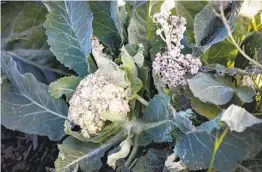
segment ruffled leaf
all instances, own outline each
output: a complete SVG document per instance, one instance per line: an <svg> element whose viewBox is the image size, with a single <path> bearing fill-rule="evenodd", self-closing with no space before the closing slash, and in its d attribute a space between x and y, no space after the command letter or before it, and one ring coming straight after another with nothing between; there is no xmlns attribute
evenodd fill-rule
<svg viewBox="0 0 262 172"><path fill-rule="evenodd" d="M55 165L56 171L63 172L71 172L75 170L77 171L78 169L84 172L95 171L93 170L98 170L101 168L102 164L101 159L104 155L106 151L112 147L114 145L120 142L120 138L122 138L123 134L119 134L109 140L105 143L101 145L101 144L88 143L82 142L71 137L67 138L63 143L58 145L59 153L59 155L56 161L55 160Z"/></svg>
<svg viewBox="0 0 262 172"><path fill-rule="evenodd" d="M117 133L121 129L121 125L120 125L116 123L112 123L107 125L103 128L102 132L97 135L90 138L88 138L84 137L81 133L77 131L73 131L72 129L72 125L67 121L66 120L64 126L65 134L66 134L71 136L81 141L85 142L100 143L104 141L110 137L111 136Z"/></svg>
<svg viewBox="0 0 262 172"><path fill-rule="evenodd" d="M154 171L155 172L159 172L163 170L164 168L164 163L167 156L167 149L156 149L150 148L145 155L138 158L135 165L132 169L132 171L139 172L150 172Z"/></svg>
<svg viewBox="0 0 262 172"><path fill-rule="evenodd" d="M53 82L49 85L48 90L52 97L53 97L57 99L65 95L66 97L67 102L69 102L70 99L74 92L75 92L76 88L81 80L83 79L75 76L71 76L69 77L64 77L57 80Z"/></svg>

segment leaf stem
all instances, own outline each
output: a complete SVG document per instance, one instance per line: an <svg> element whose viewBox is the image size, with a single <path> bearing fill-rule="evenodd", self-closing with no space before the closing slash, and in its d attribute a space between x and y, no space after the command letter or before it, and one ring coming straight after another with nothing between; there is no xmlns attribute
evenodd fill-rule
<svg viewBox="0 0 262 172"><path fill-rule="evenodd" d="M253 16L251 23L252 23L252 28L253 26L254 31L258 31L258 30L255 19Z"/></svg>
<svg viewBox="0 0 262 172"><path fill-rule="evenodd" d="M137 93L136 98L141 104L142 104L146 106L150 105L149 104L149 102L147 101L139 95Z"/></svg>
<svg viewBox="0 0 262 172"><path fill-rule="evenodd" d="M216 155L217 152L227 133L229 128L228 127L226 128L225 129L219 138L218 138L217 134L216 137L214 147L214 148L211 161L208 169L208 172L212 172L212 170L214 163Z"/></svg>
<svg viewBox="0 0 262 172"><path fill-rule="evenodd" d="M256 61L254 60L250 57L239 47L232 34L231 28L230 27L227 22L227 18L226 20L223 9L223 7L220 3L220 15L219 15L223 22L225 26L228 33L228 35L233 44L243 56L244 57L252 63L262 69L262 65Z"/></svg>
<svg viewBox="0 0 262 172"><path fill-rule="evenodd" d="M127 160L125 164L128 168L129 166L136 155L138 151L139 145L138 146L138 141L139 135L136 135L135 138L134 145L130 155Z"/></svg>
<svg viewBox="0 0 262 172"><path fill-rule="evenodd" d="M253 113L253 115L258 116L262 116L262 112L258 113Z"/></svg>

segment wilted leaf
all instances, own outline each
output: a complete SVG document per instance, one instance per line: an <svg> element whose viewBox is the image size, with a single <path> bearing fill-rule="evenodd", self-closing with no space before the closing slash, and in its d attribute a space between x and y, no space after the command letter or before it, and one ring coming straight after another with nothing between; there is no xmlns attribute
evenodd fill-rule
<svg viewBox="0 0 262 172"><path fill-rule="evenodd" d="M261 11L262 7L262 2L260 1L244 1L242 7L241 5L240 14L238 15L242 16L252 19L253 19L254 16Z"/></svg>
<svg viewBox="0 0 262 172"><path fill-rule="evenodd" d="M142 44L140 44L139 43L137 52L133 57L134 61L137 65L140 69L143 65L144 63L144 58L143 51L144 53L144 48Z"/></svg>
<svg viewBox="0 0 262 172"><path fill-rule="evenodd" d="M194 110L199 114L209 119L212 119L216 117L221 111L218 107L212 104L206 103L205 103L201 101L197 98L192 98L191 101L191 105Z"/></svg>
<svg viewBox="0 0 262 172"><path fill-rule="evenodd" d="M131 56L128 52L124 46L121 49L121 60L123 64L122 66L127 75L127 77L131 83L131 89L129 94L130 98L134 96L143 86L142 82L138 77L138 73L137 68L135 64L135 60L133 56L132 58ZM142 56L143 58L143 53Z"/></svg>
<svg viewBox="0 0 262 172"><path fill-rule="evenodd" d="M65 95L66 97L67 102L69 102L70 99L74 92L75 92L76 88L81 80L83 79L75 76L71 76L69 77L64 77L57 80L53 82L49 85L48 90L52 97L53 97L57 99Z"/></svg>
<svg viewBox="0 0 262 172"><path fill-rule="evenodd" d="M60 61L66 66L74 70L81 76L85 76L87 73L87 59L91 51L92 22L93 16L91 10L89 9L88 2L64 1L45 1L44 3L49 11L49 14L47 15L47 19L44 25L46 29L46 33L48 37L48 42L51 51L56 57Z"/></svg>
<svg viewBox="0 0 262 172"><path fill-rule="evenodd" d="M144 53L144 48L142 44L128 44L124 46L124 47L130 56L132 56L133 59L136 65L140 68L143 66L144 62L144 58L143 51Z"/></svg>
<svg viewBox="0 0 262 172"><path fill-rule="evenodd" d="M17 130L31 134L43 135L47 135L51 140L57 140L61 139L64 134L64 129L63 124L65 120L68 110L67 104L62 100L55 100L49 95L48 90L46 85L37 81L35 77L31 74L21 74L18 70L16 64L11 57L4 54L2 54L1 60L2 66L2 70L5 75L12 83L5 83L1 91L1 102L2 106L1 110L2 118L2 124L6 127L13 130Z"/></svg>
<svg viewBox="0 0 262 172"><path fill-rule="evenodd" d="M170 105L170 97L163 94L158 94L150 101L143 115L142 120L149 127L144 132L140 134L139 141L139 145L144 146L148 145L152 142L168 142L172 141L171 130L172 132L173 125L171 120L170 119L171 112Z"/></svg>
<svg viewBox="0 0 262 172"><path fill-rule="evenodd" d="M209 75L204 73L199 73L190 79L188 79L188 82L190 89L194 95L196 97L200 99L201 101L206 102L212 103L218 105L222 105L228 103L231 99L234 93L234 89L231 88L219 82L214 79Z"/></svg>
<svg viewBox="0 0 262 172"><path fill-rule="evenodd" d="M124 158L126 158L129 154L130 151L133 144L132 137L128 137L128 138L121 142L119 146L120 146L120 150L108 156L107 160L107 164L111 167L115 169L116 168L116 164L117 160Z"/></svg>
<svg viewBox="0 0 262 172"><path fill-rule="evenodd" d="M126 71L128 79L131 81L131 85L135 84L136 83L135 81L138 76L137 69L136 65L135 64L134 60L131 56L127 51L125 47L123 46L121 49L121 60L123 64L123 69Z"/></svg>
<svg viewBox="0 0 262 172"><path fill-rule="evenodd" d="M205 1L176 1L175 4L176 12L178 16L181 16L185 18L187 22L186 26L187 28L185 34L189 40L190 43L193 43L194 41L194 32L193 34L194 26L194 21L195 15L201 11L205 6L208 3Z"/></svg>
<svg viewBox="0 0 262 172"><path fill-rule="evenodd" d="M102 164L101 159L104 155L104 153L114 145L118 143L119 143L123 136L123 132L109 139L106 143L102 144L87 143L83 142L82 142L71 137L67 138L63 143L63 144L58 145L58 149L60 150L58 158L55 162L55 166L57 171L62 172L70 172L77 168L81 169L81 171L85 172L89 172L94 170L98 170L101 168Z"/></svg>
<svg viewBox="0 0 262 172"><path fill-rule="evenodd" d="M66 134L76 138L77 139L84 142L100 143L107 139L109 137L115 134L120 131L121 125L115 123L107 124L103 129L101 133L97 135L92 137L93 138L88 138L84 137L81 133L77 131L74 131L70 128L72 128L71 124L67 121L66 120L64 126L65 134Z"/></svg>
<svg viewBox="0 0 262 172"><path fill-rule="evenodd" d="M177 155L174 153L172 153L172 154L168 156L165 162L165 168L167 168L168 172L186 172L188 171L186 167L182 162L183 161L177 161L176 158L177 160ZM167 172L165 171L163 170L163 172Z"/></svg>
<svg viewBox="0 0 262 172"><path fill-rule="evenodd" d="M125 71L121 70L121 68L112 61L112 60L102 56L98 56L100 57L95 57L97 65L100 71L106 76L112 79L115 83L116 84L125 87L129 86L130 84L129 80L127 78Z"/></svg>
<svg viewBox="0 0 262 172"><path fill-rule="evenodd" d="M161 150L150 148L145 155L138 158L135 165L132 169L132 171L137 172L162 172L162 171L164 167L164 163L167 156L167 149L161 149Z"/></svg>
<svg viewBox="0 0 262 172"><path fill-rule="evenodd" d="M123 35L123 29L120 22L118 14L118 10L117 1L89 1L90 8L93 13L94 17L93 24L93 30L94 34L99 40L103 42L103 44L110 47L115 49L119 48L120 44L122 43Z"/></svg>
<svg viewBox="0 0 262 172"><path fill-rule="evenodd" d="M191 109L189 109L185 111L175 112L174 115L174 119L173 119L176 126L178 128L184 133L186 133L186 132L195 130L195 127L190 119L194 114Z"/></svg>
<svg viewBox="0 0 262 172"><path fill-rule="evenodd" d="M254 99L253 98L256 94L255 90L253 88L245 86L241 86L235 89L237 96L242 100L240 101L247 102L252 102Z"/></svg>
<svg viewBox="0 0 262 172"><path fill-rule="evenodd" d="M262 123L262 119L257 118L255 117L244 109L238 106L231 104L224 112L221 118L221 120L225 122L228 126L231 131L242 132L247 128L253 126L253 125Z"/></svg>

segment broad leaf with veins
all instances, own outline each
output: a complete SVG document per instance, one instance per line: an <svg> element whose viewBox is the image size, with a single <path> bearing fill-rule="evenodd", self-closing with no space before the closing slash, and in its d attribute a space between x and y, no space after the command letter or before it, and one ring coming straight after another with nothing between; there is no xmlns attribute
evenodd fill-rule
<svg viewBox="0 0 262 172"><path fill-rule="evenodd" d="M67 104L62 100L54 100L49 94L46 85L37 81L35 77L31 74L27 73L23 75L18 70L16 64L11 57L3 53L1 59L2 66L2 70L5 75L11 82L4 82L2 86L1 93L1 118L2 116L1 123L6 127L13 130L17 130L31 134L44 135L48 136L52 140L58 140L62 138L64 134L64 122L67 118L67 114L68 110Z"/></svg>
<svg viewBox="0 0 262 172"><path fill-rule="evenodd" d="M211 75L204 73L199 73L190 79L188 79L188 84L190 89L194 95L196 97L200 99L201 101L206 102L212 103L218 105L222 105L228 103L232 97L234 93L234 89L231 88L219 82L213 78L212 79Z"/></svg>
<svg viewBox="0 0 262 172"><path fill-rule="evenodd" d="M21 73L32 73L37 79L37 80L48 84L49 83L64 75L71 75L68 69L62 64L57 61L55 56L50 52L49 47L46 41L47 37L45 34L45 30L43 24L46 18L45 17L48 12L44 5L38 2L31 2L6 2L1 5L2 9L2 13L1 17L2 21L1 30L1 49L9 53L17 63L18 69Z"/></svg>
<svg viewBox="0 0 262 172"><path fill-rule="evenodd" d="M63 143L58 145L58 148L60 151L58 158L55 162L55 166L57 171L64 172L71 172L75 170L80 169L84 172L89 172L100 169L102 165L101 159L104 155L106 151L116 144L120 142L124 135L123 132L119 132L119 133L108 140L105 143L101 144L90 143L86 142L82 142L72 137L67 138Z"/></svg>
<svg viewBox="0 0 262 172"><path fill-rule="evenodd" d="M170 103L170 97L166 95L162 94L157 94L149 103L149 104L145 110L142 120L145 124L146 125L148 125L148 129L141 133L138 140L139 145L144 146L148 145L152 142L160 143L161 142L171 142L172 140L172 134L171 132L173 127L173 123L170 119L171 112L169 101Z"/></svg>
<svg viewBox="0 0 262 172"><path fill-rule="evenodd" d="M232 171L237 168L239 164L242 161L255 157L259 153L262 148L262 134L261 136L262 128L262 120L254 117L245 110L235 105L231 105L222 115L221 120L225 121L230 129L235 131L227 133L216 154L214 162L213 168L218 171ZM211 162L216 137L219 137L223 131L224 127L220 127L219 121L219 117L202 124L194 130L189 131L185 133L185 135L177 139L177 142L174 150L184 165L190 170L197 170L209 168L210 160ZM237 118L238 115L241 118Z"/></svg>
<svg viewBox="0 0 262 172"><path fill-rule="evenodd" d="M47 19L44 25L46 29L46 33L48 37L48 44L50 45L50 49L57 59L61 62L66 66L75 71L81 76L85 76L87 73L87 59L91 51L91 47L92 25L93 15L89 7L88 2L84 1L83 2L67 1L46 1L44 2L49 12Z"/></svg>
<svg viewBox="0 0 262 172"><path fill-rule="evenodd" d="M118 48L123 41L123 28L122 28L118 14L118 10L117 1L90 1L89 4L94 16L93 25L93 31L95 36L105 45L113 49Z"/></svg>

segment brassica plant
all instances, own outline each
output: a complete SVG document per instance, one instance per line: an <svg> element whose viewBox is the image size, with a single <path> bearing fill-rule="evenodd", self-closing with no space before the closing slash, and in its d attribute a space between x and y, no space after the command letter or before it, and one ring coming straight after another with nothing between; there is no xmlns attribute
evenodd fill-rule
<svg viewBox="0 0 262 172"><path fill-rule="evenodd" d="M1 2L2 12L1 41L2 48L1 59L1 124L9 129L42 136L48 136L49 140L58 141L59 154L55 164L56 171L70 172L75 171L108 171L113 169L117 171L149 172L166 171L172 172L197 170L220 171L262 171L261 158L262 136L262 1L165 1L127 1L120 6L117 1L54 1L32 2Z"/></svg>

